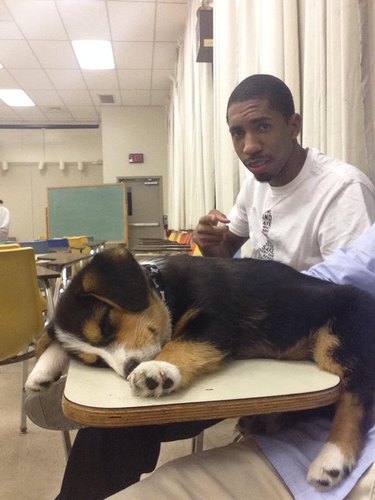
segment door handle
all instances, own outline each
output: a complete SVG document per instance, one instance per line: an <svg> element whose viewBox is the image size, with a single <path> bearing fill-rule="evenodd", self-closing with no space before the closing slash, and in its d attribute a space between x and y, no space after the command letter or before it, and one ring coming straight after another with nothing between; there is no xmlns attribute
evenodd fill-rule
<svg viewBox="0 0 375 500"><path fill-rule="evenodd" d="M128 223L129 226L138 227L156 227L160 226L160 224L156 222L154 223Z"/></svg>

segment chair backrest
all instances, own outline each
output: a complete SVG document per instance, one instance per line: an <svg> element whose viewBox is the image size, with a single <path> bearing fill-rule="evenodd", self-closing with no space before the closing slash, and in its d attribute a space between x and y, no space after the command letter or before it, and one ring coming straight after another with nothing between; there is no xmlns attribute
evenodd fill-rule
<svg viewBox="0 0 375 500"><path fill-rule="evenodd" d="M16 355L41 333L44 322L36 271L34 252L32 248L12 248L2 249L0 255L0 361Z"/></svg>
<svg viewBox="0 0 375 500"><path fill-rule="evenodd" d="M67 238L69 242L70 248L72 253L90 253L91 249L91 247L90 246L86 246L89 242L89 240L87 236L68 236Z"/></svg>
<svg viewBox="0 0 375 500"><path fill-rule="evenodd" d="M49 251L70 251L70 247L69 242L67 238L54 238L52 239L48 239L47 242L49 249Z"/></svg>
<svg viewBox="0 0 375 500"><path fill-rule="evenodd" d="M8 244L0 244L0 251L4 250L8 250L14 248L20 248L20 245L17 243L10 243Z"/></svg>
<svg viewBox="0 0 375 500"><path fill-rule="evenodd" d="M36 254L44 254L49 252L49 248L47 240L33 240L29 241L21 241L19 242L22 248L23 247L32 247L34 250Z"/></svg>

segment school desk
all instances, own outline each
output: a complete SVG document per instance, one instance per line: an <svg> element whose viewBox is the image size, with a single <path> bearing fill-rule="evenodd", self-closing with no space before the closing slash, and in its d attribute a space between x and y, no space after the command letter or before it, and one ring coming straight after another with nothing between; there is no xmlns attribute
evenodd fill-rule
<svg viewBox="0 0 375 500"><path fill-rule="evenodd" d="M77 266L82 266L84 262L92 258L92 255L83 253L78 253L62 252L52 252L47 254L39 255L36 263L40 262L43 266L61 273L61 277L56 280L54 291L54 299L53 297L54 304L56 304L59 296L61 285L66 286L67 277L66 277L68 269L72 269Z"/></svg>
<svg viewBox="0 0 375 500"><path fill-rule="evenodd" d="M283 361L266 359L237 360L226 364L220 371L197 379L193 385L184 390L158 398L138 397L132 394L129 383L109 368L93 368L72 360L69 368L63 401L63 412L71 419L87 426L108 427L118 427L222 418L231 418L240 416L316 408L334 403L338 398L340 391L340 380L338 376L320 370L314 362L302 361Z"/></svg>

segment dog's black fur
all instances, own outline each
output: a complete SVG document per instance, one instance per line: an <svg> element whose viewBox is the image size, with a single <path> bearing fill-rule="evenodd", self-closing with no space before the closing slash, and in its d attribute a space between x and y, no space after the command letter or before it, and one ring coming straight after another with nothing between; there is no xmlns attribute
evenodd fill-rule
<svg viewBox="0 0 375 500"><path fill-rule="evenodd" d="M247 259L203 258L173 255L160 261L159 268L167 303L166 308L150 283L149 275L126 250L114 249L100 253L75 277L58 304L55 317L40 343L46 347L52 340L87 364L107 364L129 380L134 390L140 394L158 396L188 385L202 373L217 370L224 359L264 357L294 360L315 360L322 369L338 374L341 378L342 388L328 441L310 468L308 480L320 489L328 489L338 483L355 464L366 438L366 433L372 423L375 387L375 301L370 295L353 287L333 284L304 275L280 263ZM28 384L30 388L37 389L44 383L38 365ZM57 375L49 370L50 382Z"/></svg>

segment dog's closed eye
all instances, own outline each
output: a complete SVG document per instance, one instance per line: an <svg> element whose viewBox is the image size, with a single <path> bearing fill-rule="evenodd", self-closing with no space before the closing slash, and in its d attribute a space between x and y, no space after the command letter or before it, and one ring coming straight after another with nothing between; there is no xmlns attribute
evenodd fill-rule
<svg viewBox="0 0 375 500"><path fill-rule="evenodd" d="M102 317L99 324L102 335L103 336L105 340L109 340L113 337L115 336L116 330L116 326L111 313L112 313L112 309L111 307L107 307L105 312Z"/></svg>
<svg viewBox="0 0 375 500"><path fill-rule="evenodd" d="M148 326L148 329L151 334L155 336L157 335L157 330L156 328L152 326Z"/></svg>

